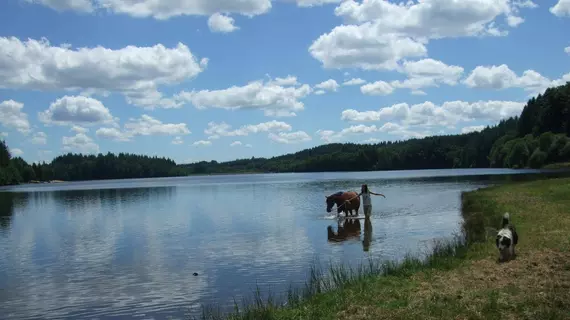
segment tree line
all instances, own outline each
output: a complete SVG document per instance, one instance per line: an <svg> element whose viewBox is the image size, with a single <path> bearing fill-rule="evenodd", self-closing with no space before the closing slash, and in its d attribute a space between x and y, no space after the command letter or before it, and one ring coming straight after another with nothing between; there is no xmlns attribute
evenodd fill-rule
<svg viewBox="0 0 570 320"><path fill-rule="evenodd" d="M178 165L171 159L123 153L116 155L111 153L94 155L86 155L69 153L55 158L49 163L28 164L20 157L12 158L5 142L0 141L0 185L15 184L22 182L60 180L68 181L182 176L191 174L305 172L395 170L462 168L539 168L551 163L570 162L570 81L566 84L551 88L528 101L520 115L503 120L478 132L452 135L443 135L403 141L383 142L376 144L332 143L277 157L241 159L226 162L208 161Z"/></svg>

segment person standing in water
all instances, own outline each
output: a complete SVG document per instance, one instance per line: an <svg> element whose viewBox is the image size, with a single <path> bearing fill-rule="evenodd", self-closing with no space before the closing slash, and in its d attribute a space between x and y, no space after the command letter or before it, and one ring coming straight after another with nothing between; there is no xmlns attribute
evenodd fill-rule
<svg viewBox="0 0 570 320"><path fill-rule="evenodd" d="M371 198L370 195L375 195L385 197L383 194L375 193L369 190L367 184L363 184L361 187L361 193L359 193L357 197L362 195L363 206L363 210L366 218L369 218L371 214L372 210ZM353 199L349 199L351 200L346 200L349 202Z"/></svg>

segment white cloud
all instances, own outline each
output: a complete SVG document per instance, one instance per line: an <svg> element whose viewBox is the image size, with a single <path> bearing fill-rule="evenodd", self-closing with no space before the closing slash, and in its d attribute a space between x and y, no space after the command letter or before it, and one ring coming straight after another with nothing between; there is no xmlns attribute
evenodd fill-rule
<svg viewBox="0 0 570 320"><path fill-rule="evenodd" d="M316 95L323 95L327 92L323 90L322 90L318 90L313 93Z"/></svg>
<svg viewBox="0 0 570 320"><path fill-rule="evenodd" d="M96 131L97 137L119 141L130 141L132 137L139 136L164 135L178 136L190 134L190 131L185 123L164 123L150 116L144 114L139 118L130 118L128 122L124 124L122 131L117 128L101 128Z"/></svg>
<svg viewBox="0 0 570 320"><path fill-rule="evenodd" d="M377 82L367 84L362 86L361 87L360 89L363 94L370 95L387 95L391 94L394 90L394 88L388 83L384 81L375 81Z"/></svg>
<svg viewBox="0 0 570 320"><path fill-rule="evenodd" d="M216 90L205 90L188 92L182 91L176 98L182 100L189 101L197 108L202 109L206 108L239 109L257 109L264 110L265 115L277 117L290 116L294 116L296 111L300 111L304 109L304 104L299 100L310 94L311 90L310 85L304 84L299 87L285 86L278 85L273 81L266 82L259 80L240 87L234 86L226 89Z"/></svg>
<svg viewBox="0 0 570 320"><path fill-rule="evenodd" d="M29 3L34 3L43 5L51 8L57 11L65 11L69 10L72 11L85 12L89 13L95 11L94 0L23 0Z"/></svg>
<svg viewBox="0 0 570 320"><path fill-rule="evenodd" d="M171 143L176 145L183 144L184 142L182 138L183 137L177 136L176 136Z"/></svg>
<svg viewBox="0 0 570 320"><path fill-rule="evenodd" d="M7 137L9 134L6 132L0 132L0 136L5 137Z"/></svg>
<svg viewBox="0 0 570 320"><path fill-rule="evenodd" d="M0 37L0 88L39 90L61 90L84 91L94 93L120 92L124 94L128 103L150 108L158 107L171 108L181 106L180 102L162 97L161 93L157 91L158 86L176 84L195 77L205 69L208 62L207 58L198 61L186 45L179 43L176 47L168 48L161 44L150 47L129 46L118 49L110 49L99 46L91 48L84 47L73 50L69 45L52 46L47 39L22 41L14 37Z"/></svg>
<svg viewBox="0 0 570 320"><path fill-rule="evenodd" d="M366 83L366 81L360 78L351 78L353 79L344 82L343 85L346 86L361 85Z"/></svg>
<svg viewBox="0 0 570 320"><path fill-rule="evenodd" d="M324 90L333 91L337 91L339 84L333 79L329 79L327 80L316 85L315 84L315 88Z"/></svg>
<svg viewBox="0 0 570 320"><path fill-rule="evenodd" d="M245 144L245 147L247 148L251 148L254 147L250 144Z"/></svg>
<svg viewBox="0 0 570 320"><path fill-rule="evenodd" d="M404 58L415 57L423 57L428 53L424 43L408 37L403 37L397 34L380 32L372 23L366 23L360 26L350 25L344 25L335 27L331 32L322 35L310 45L309 51L311 55L322 63L324 68L360 68L366 70L393 70L397 68L398 61Z"/></svg>
<svg viewBox="0 0 570 320"><path fill-rule="evenodd" d="M565 53L570 54L570 46L568 47L567 47L564 49Z"/></svg>
<svg viewBox="0 0 570 320"><path fill-rule="evenodd" d="M198 140L200 141L196 141L192 144L195 146L209 146L213 143L211 141L203 140Z"/></svg>
<svg viewBox="0 0 570 320"><path fill-rule="evenodd" d="M123 132L116 128L101 128L96 131L96 135L98 138L102 138L107 139L118 141L130 141L131 137L133 136L128 133L124 132Z"/></svg>
<svg viewBox="0 0 570 320"><path fill-rule="evenodd" d="M242 144L242 142L240 141L235 141L231 143L230 146L232 147L237 146L241 146Z"/></svg>
<svg viewBox="0 0 570 320"><path fill-rule="evenodd" d="M424 59L417 61L407 61L403 63L403 71L412 79L431 79L435 82L440 82L449 85L456 85L463 74L464 70L463 68L458 66L448 65L440 61L432 59Z"/></svg>
<svg viewBox="0 0 570 320"><path fill-rule="evenodd" d="M467 86L471 88L492 89L522 88L532 94L536 94L542 92L547 88L556 84L557 80L553 81L543 76L539 73L533 70L526 70L520 77L506 65L504 64L497 66L477 66L463 82Z"/></svg>
<svg viewBox="0 0 570 320"><path fill-rule="evenodd" d="M72 125L71 131L72 131L76 133L86 133L90 130L89 129L81 127L81 126L74 125L73 127Z"/></svg>
<svg viewBox="0 0 570 320"><path fill-rule="evenodd" d="M382 140L375 138L370 138L365 140L364 139L363 143L368 144L377 144L381 142L382 142Z"/></svg>
<svg viewBox="0 0 570 320"><path fill-rule="evenodd" d="M360 3L352 0L348 0L339 5L335 10L335 14L350 23L357 23L374 22L379 33L400 33L413 37L437 39L448 37L475 36L489 34L489 29L494 27L490 25L500 16L508 17L517 16L520 7L533 7L519 3L518 5L509 0L465 0L461 1L451 0L425 0L417 2L410 1L406 4L377 0L364 1Z"/></svg>
<svg viewBox="0 0 570 320"><path fill-rule="evenodd" d="M7 100L0 103L0 124L8 128L13 128L21 133L26 134L30 132L30 125L27 114L21 111L24 107L23 103L17 102L13 100Z"/></svg>
<svg viewBox="0 0 570 320"><path fill-rule="evenodd" d="M63 150L65 151L82 153L89 154L99 153L99 146L89 137L83 133L79 133L74 136L70 137L65 137L67 136L62 137Z"/></svg>
<svg viewBox="0 0 570 320"><path fill-rule="evenodd" d="M321 6L326 4L330 4L339 3L343 0L296 0L297 3L299 7L308 7Z"/></svg>
<svg viewBox="0 0 570 320"><path fill-rule="evenodd" d="M479 132L486 128L484 127L486 126L480 125L476 126L467 126L462 128L461 133L466 133Z"/></svg>
<svg viewBox="0 0 570 320"><path fill-rule="evenodd" d="M268 137L272 140L279 143L286 144L290 144L301 143L309 141L312 139L306 132L302 131L296 131L298 132L293 132L289 133L281 132L277 134L273 133L269 133Z"/></svg>
<svg viewBox="0 0 570 320"><path fill-rule="evenodd" d="M559 17L570 17L570 0L559 0L554 6L549 9L551 13Z"/></svg>
<svg viewBox="0 0 570 320"><path fill-rule="evenodd" d="M29 2L42 4L56 10L71 10L87 12L92 12L96 10L111 12L117 14L126 14L133 17L139 18L152 17L159 20L165 20L173 17L182 16L207 16L218 12L235 13L250 17L267 13L272 8L270 0L242 0L238 1L216 0L163 0L159 1L153 0L25 0Z"/></svg>
<svg viewBox="0 0 570 320"><path fill-rule="evenodd" d="M208 20L208 25L209 29L213 32L229 33L235 31L240 28L234 25L235 21L232 17L223 14L217 13L213 13Z"/></svg>
<svg viewBox="0 0 570 320"><path fill-rule="evenodd" d="M24 152L20 149L16 148L12 148L14 149L9 149L10 154L15 157L17 157L23 155Z"/></svg>
<svg viewBox="0 0 570 320"><path fill-rule="evenodd" d="M273 121L265 122L253 125L245 125L240 127L239 129L231 130L232 126L224 122L219 123L213 122L209 122L207 127L204 131L205 134L216 139L222 136L244 136L261 132L268 132L289 131L292 129L291 125L281 121L271 120Z"/></svg>
<svg viewBox="0 0 570 320"><path fill-rule="evenodd" d="M186 124L182 123L174 124L176 123L164 123L150 116L143 114L140 118L136 119L131 118L124 126L126 132L133 136L142 135L140 136L159 135L186 135L191 133Z"/></svg>
<svg viewBox="0 0 570 320"><path fill-rule="evenodd" d="M65 96L54 101L47 110L38 114L39 120L47 124L68 125L80 124L85 125L106 124L113 123L117 121L111 114L108 108L105 107L101 101L89 97L81 96Z"/></svg>
<svg viewBox="0 0 570 320"><path fill-rule="evenodd" d="M496 27L496 23L501 16L505 17L512 27L522 22L519 14L520 8L532 8L531 1L513 2L509 0L429 0L401 2L391 2L383 0L370 0L359 2L352 0L345 0L335 10L335 14L345 20L345 24L336 27L328 33L320 36L309 48L311 55L322 63L324 68L354 68L384 70L394 70L398 68L398 62L403 59L423 57L427 55L426 46L430 39L438 39L452 37L503 36L509 33Z"/></svg>
<svg viewBox="0 0 570 320"><path fill-rule="evenodd" d="M409 130L407 127L389 122L378 128L376 125L367 126L362 124L358 125L355 125L345 128L338 132L331 130L318 130L317 133L323 141L328 143L342 141L350 141L354 136L358 136L376 133L386 133L404 138L419 138L427 136L431 133L427 131L420 133ZM370 138L376 141L376 138Z"/></svg>
<svg viewBox="0 0 570 320"><path fill-rule="evenodd" d="M287 77L283 78L281 78L277 77L273 80L269 82L271 83L278 86L294 86L299 84L297 80L297 77L289 75Z"/></svg>
<svg viewBox="0 0 570 320"><path fill-rule="evenodd" d="M410 106L406 103L400 103L375 111L359 111L352 109L344 110L341 114L341 119L345 121L356 122L387 122L394 121L402 123L405 126L417 125L430 127L433 126L442 126L453 127L458 123L463 121L482 120L498 121L510 117L519 115L526 103L521 102L507 101L479 101L471 103L462 101L449 101L440 106L433 104L432 102L426 101L426 102Z"/></svg>
<svg viewBox="0 0 570 320"><path fill-rule="evenodd" d="M33 136L31 140L31 143L34 144L39 144L43 145L47 144L47 134L43 132L36 132Z"/></svg>

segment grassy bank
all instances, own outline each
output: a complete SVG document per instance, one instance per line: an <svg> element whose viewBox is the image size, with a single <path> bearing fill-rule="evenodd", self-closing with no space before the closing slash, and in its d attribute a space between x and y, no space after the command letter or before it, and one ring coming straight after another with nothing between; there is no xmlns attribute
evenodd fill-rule
<svg viewBox="0 0 570 320"><path fill-rule="evenodd" d="M209 310L203 314L205 319L485 319L570 319L570 179L554 179L492 187L462 194L464 224L464 234L452 242L437 245L432 256L423 261L409 257L400 265L373 262L356 270L338 267L328 270L329 277L324 277L320 271L314 270L304 290L290 293L287 305L282 307L269 300L257 299L241 310L237 306L234 314L223 317ZM497 263L497 251L494 246L494 235L489 232L489 227L498 228L503 212L510 212L520 236L516 260L502 264Z"/></svg>
<svg viewBox="0 0 570 320"><path fill-rule="evenodd" d="M544 166L543 169L570 169L570 162L565 162L561 163L555 163Z"/></svg>

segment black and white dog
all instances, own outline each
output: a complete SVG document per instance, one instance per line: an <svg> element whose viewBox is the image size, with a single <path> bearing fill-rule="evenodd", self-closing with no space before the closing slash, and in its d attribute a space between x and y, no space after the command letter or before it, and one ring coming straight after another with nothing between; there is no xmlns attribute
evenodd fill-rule
<svg viewBox="0 0 570 320"><path fill-rule="evenodd" d="M496 238L496 246L499 251L499 262L507 261L512 259L516 256L515 251L515 247L518 242L518 235L515 228L513 224L510 223L510 217L509 213L505 213L503 216L501 229L498 232Z"/></svg>

